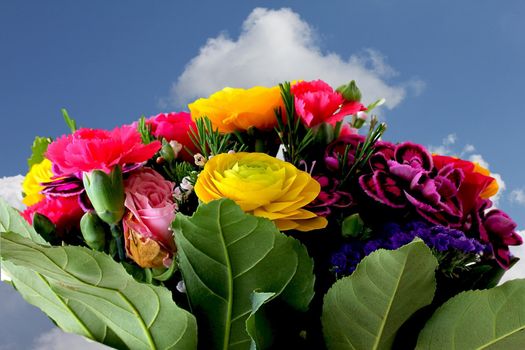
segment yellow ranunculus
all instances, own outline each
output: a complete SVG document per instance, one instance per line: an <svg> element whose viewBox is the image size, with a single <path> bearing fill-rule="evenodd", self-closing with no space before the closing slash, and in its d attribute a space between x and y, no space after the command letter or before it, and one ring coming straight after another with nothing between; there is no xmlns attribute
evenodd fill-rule
<svg viewBox="0 0 525 350"><path fill-rule="evenodd" d="M212 123L213 127L224 133L229 133L235 131L243 131L253 127L263 130L272 128L277 125L277 122L274 110L279 107L283 108L283 104L280 93L280 90L278 86L270 88L257 86L249 89L231 88L226 88L213 94L208 98L201 98L188 105L193 121L206 116Z"/></svg>
<svg viewBox="0 0 525 350"><path fill-rule="evenodd" d="M245 212L272 220L280 230L288 230L292 229L306 231L327 227L327 220L303 208L317 197L320 191L320 184L307 173L298 169L289 163L262 153L241 153L222 154L212 157L206 164L199 176L194 189L199 199L206 203L213 200L226 197L235 201Z"/></svg>
<svg viewBox="0 0 525 350"><path fill-rule="evenodd" d="M25 177L22 185L23 187L23 191L26 195L23 199L23 203L28 206L30 206L39 202L45 197L40 193L44 188L41 183L50 181L53 174L51 169L53 164L48 159L44 159L42 162L33 165L30 170Z"/></svg>

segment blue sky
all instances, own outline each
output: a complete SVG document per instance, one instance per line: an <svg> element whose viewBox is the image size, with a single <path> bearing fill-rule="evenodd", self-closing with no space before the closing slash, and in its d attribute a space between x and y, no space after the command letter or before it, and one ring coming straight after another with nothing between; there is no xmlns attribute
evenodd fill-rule
<svg viewBox="0 0 525 350"><path fill-rule="evenodd" d="M380 116L390 124L385 138L394 141L410 140L453 154L486 162L503 180L506 186L499 199L499 206L513 216L521 229L525 229L525 156L521 144L525 121L525 64L525 3L518 0L501 2L481 0L447 1L410 0L393 2L388 0L307 2L299 1L158 1L154 2L134 1L4 1L0 2L0 77L0 113L2 124L0 178L24 174L30 146L35 135L55 137L67 132L59 111L65 107L81 126L109 128L160 112L184 110L186 102L226 85L245 86L274 83L281 79L322 78L334 83L357 79L369 100L386 96L388 101ZM0 284L1 300L11 300L10 307L2 305L0 319L0 349L53 348L51 337L36 339L54 327L45 317L13 295L8 286ZM8 193L10 181L5 180L0 191ZM252 12L257 6L269 9Z"/></svg>

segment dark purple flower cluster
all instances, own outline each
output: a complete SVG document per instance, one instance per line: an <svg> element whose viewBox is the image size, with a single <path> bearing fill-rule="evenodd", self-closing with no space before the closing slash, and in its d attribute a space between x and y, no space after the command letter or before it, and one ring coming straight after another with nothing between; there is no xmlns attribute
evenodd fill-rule
<svg viewBox="0 0 525 350"><path fill-rule="evenodd" d="M437 225L432 225L419 221L415 221L404 225L393 223L389 223L383 226L382 230L377 234L375 239L369 240L365 242L356 240L350 242L343 245L339 251L332 255L331 262L334 272L339 275L349 275L354 271L358 263L366 256L376 250L381 248L391 250L396 249L410 242L417 237L421 238L429 247L436 251L441 253L451 251L457 252L460 255L474 255L482 253L485 249L485 246L475 239L466 237L465 233L459 230Z"/></svg>

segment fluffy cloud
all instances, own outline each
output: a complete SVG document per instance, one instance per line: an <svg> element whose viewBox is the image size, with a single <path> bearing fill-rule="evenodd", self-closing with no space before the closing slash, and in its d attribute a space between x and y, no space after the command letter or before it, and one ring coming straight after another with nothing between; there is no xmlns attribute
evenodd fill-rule
<svg viewBox="0 0 525 350"><path fill-rule="evenodd" d="M247 88L256 85L272 86L285 80L303 79L308 80L321 78L335 87L352 79L356 80L368 102L384 97L388 108L393 108L401 102L409 90L418 95L424 88L424 82L414 79L396 86L387 84L386 80L396 75L395 70L386 63L384 57L375 50L367 49L346 59L335 53L323 53L316 43L316 33L313 28L290 9L270 10L256 7L244 22L240 36L236 39L231 39L225 33L209 40L200 50L199 54L190 61L172 88L172 98L178 107L198 97L204 97L226 86Z"/></svg>
<svg viewBox="0 0 525 350"><path fill-rule="evenodd" d="M92 342L80 336L74 334L66 333L57 328L43 334L36 339L34 343L33 350L68 350L72 349L79 350L108 350L111 349L98 343Z"/></svg>
<svg viewBox="0 0 525 350"><path fill-rule="evenodd" d="M25 207L22 201L22 184L24 177L21 175L15 175L17 176L4 177L0 178L0 196L5 200L12 206L17 209L21 210Z"/></svg>
<svg viewBox="0 0 525 350"><path fill-rule="evenodd" d="M516 189L512 191L511 192L509 196L511 201L512 202L520 204L525 205L525 190L523 189Z"/></svg>

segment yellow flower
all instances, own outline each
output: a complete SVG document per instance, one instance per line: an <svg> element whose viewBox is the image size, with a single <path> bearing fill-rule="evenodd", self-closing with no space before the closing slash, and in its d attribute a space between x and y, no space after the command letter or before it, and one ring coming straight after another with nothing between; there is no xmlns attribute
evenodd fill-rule
<svg viewBox="0 0 525 350"><path fill-rule="evenodd" d="M327 227L327 220L303 208L317 197L320 191L320 184L307 173L286 162L262 153L241 153L222 154L212 157L206 164L199 176L194 189L199 199L206 203L216 199L229 198L236 202L245 212L272 220L280 230L288 230L292 229L306 231Z"/></svg>
<svg viewBox="0 0 525 350"><path fill-rule="evenodd" d="M23 203L28 206L30 206L39 202L45 197L40 193L44 188L41 183L50 181L53 174L51 169L53 164L48 159L44 159L42 162L33 165L30 170L25 177L22 185L23 187L23 191L26 195L23 199Z"/></svg>
<svg viewBox="0 0 525 350"><path fill-rule="evenodd" d="M264 130L273 128L277 123L274 110L279 107L284 108L280 93L280 90L278 86L270 88L257 86L249 89L231 88L226 88L213 94L207 99L201 98L188 105L193 120L199 119L205 116L210 119L213 127L224 133L229 133L235 131L243 131L253 127Z"/></svg>

